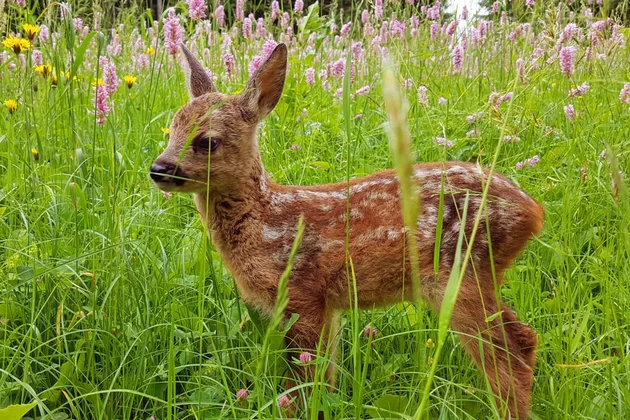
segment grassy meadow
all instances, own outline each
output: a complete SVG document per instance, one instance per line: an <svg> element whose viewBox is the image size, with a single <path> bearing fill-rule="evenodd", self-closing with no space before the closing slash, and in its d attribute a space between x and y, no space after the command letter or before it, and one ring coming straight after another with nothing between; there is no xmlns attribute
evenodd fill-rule
<svg viewBox="0 0 630 420"><path fill-rule="evenodd" d="M624 419L630 417L630 205L625 174L630 168L630 30L616 20L614 10L584 1L518 3L522 12L517 20L504 13L503 3L485 17L446 14L439 5L413 6L408 2L357 2L351 10L280 4L280 9L246 2L243 17L232 2L200 9L193 1L181 1L159 16L132 4L114 14L88 2L40 4L13 0L0 9L0 341L0 412L4 418L87 419L160 419L282 418L290 413L277 403L286 394L282 380L287 374L280 330L273 332L270 347L263 349L265 323L241 302L230 275L205 234L190 195L161 193L148 176L150 165L167 144L170 120L189 96L172 45L181 37L204 63L222 93L239 93L267 50L280 41L289 44L289 71L282 100L258 130L262 159L274 182L309 185L346 180L393 166L382 87L382 63L396 61L399 82L408 103L408 121L415 161L465 160L495 166L546 207L545 228L510 269L501 293L520 318L538 331L539 341L531 419ZM299 385L307 408L296 413L301 418L378 418L416 418L437 346L438 318L421 303L400 303L392 307L345 314L337 357L338 381L328 393L318 380ZM430 389L428 419L498 419L490 389L452 332L447 335ZM11 414L1 408L30 403ZM368 325L377 333L363 334Z"/></svg>

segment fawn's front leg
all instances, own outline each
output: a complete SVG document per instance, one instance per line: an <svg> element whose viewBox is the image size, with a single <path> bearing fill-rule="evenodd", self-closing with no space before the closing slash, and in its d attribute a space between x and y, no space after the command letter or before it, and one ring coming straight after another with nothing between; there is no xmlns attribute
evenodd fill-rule
<svg viewBox="0 0 630 420"><path fill-rule="evenodd" d="M334 385L335 379L335 367L334 356L336 348L339 325L339 312L327 307L323 298L317 299L313 296L304 296L304 293L297 293L291 290L287 314L295 313L299 314L299 318L288 332L286 337L289 361L293 358L299 359L299 355L306 352L312 355L313 362L309 363L305 366L296 366L290 362L294 379L287 379L286 389L294 388L296 381L314 381L316 372L316 358L325 356L328 361L326 368L325 381L330 386ZM291 396L297 396L298 392L293 392Z"/></svg>

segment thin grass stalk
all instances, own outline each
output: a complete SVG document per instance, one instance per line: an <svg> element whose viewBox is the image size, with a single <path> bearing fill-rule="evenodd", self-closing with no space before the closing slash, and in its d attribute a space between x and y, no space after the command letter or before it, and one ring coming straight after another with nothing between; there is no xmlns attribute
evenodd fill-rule
<svg viewBox="0 0 630 420"><path fill-rule="evenodd" d="M302 214L298 221L296 234L288 260L287 265L278 283L276 302L272 315L264 336L261 352L257 365L255 382L258 399L258 416L262 419L262 393L260 387L260 379L267 361L271 337L274 332L280 324L284 317L284 312L289 302L288 287L288 280L293 267L294 261L301 244L305 227L304 222L304 217Z"/></svg>
<svg viewBox="0 0 630 420"><path fill-rule="evenodd" d="M405 97L400 90L398 79L394 73L392 63L387 63L383 72L383 91L385 106L389 119L388 133L390 142L390 148L392 152L400 186L403 220L407 234L408 247L412 278L412 295L415 301L420 300L420 277L418 247L416 234L417 226L417 219L420 211L419 184L413 180L414 162L411 146L411 137L407 122L408 104Z"/></svg>

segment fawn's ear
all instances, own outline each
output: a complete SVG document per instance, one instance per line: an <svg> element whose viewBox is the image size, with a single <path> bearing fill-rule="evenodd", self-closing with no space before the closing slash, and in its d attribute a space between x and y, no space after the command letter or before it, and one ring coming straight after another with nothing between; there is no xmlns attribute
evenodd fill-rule
<svg viewBox="0 0 630 420"><path fill-rule="evenodd" d="M251 77L247 84L244 93L242 94L247 106L256 116L259 121L261 120L273 110L281 97L285 81L287 62L287 48L285 44L281 43L276 46L274 50L268 58Z"/></svg>
<svg viewBox="0 0 630 420"><path fill-rule="evenodd" d="M203 66L182 43L180 46L182 52L183 60L181 60L181 67L184 72L187 86L191 99L195 98L207 93L216 91L216 90L209 76L206 72Z"/></svg>

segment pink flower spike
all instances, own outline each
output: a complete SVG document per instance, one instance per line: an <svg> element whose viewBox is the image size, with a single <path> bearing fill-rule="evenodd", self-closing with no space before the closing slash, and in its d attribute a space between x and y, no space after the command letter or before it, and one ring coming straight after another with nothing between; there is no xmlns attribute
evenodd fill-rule
<svg viewBox="0 0 630 420"><path fill-rule="evenodd" d="M570 121L574 121L576 118L575 110L573 105L571 104L564 106L564 110L565 114Z"/></svg>
<svg viewBox="0 0 630 420"><path fill-rule="evenodd" d="M619 94L619 99L621 103L630 104L630 83L625 83Z"/></svg>
<svg viewBox="0 0 630 420"><path fill-rule="evenodd" d="M304 5L304 1L302 0L296 0L294 4L294 12L299 15L300 15L303 13Z"/></svg>
<svg viewBox="0 0 630 420"><path fill-rule="evenodd" d="M561 70L567 77L571 77L573 70L576 48L573 46L563 47L560 51L560 64Z"/></svg>
<svg viewBox="0 0 630 420"><path fill-rule="evenodd" d="M207 7L204 0L187 0L187 4L189 9L188 12L188 16L194 21L198 21L206 17L206 12Z"/></svg>
<svg viewBox="0 0 630 420"><path fill-rule="evenodd" d="M305 73L305 77L309 87L312 87L314 85L315 81L315 70L312 68L308 68Z"/></svg>
<svg viewBox="0 0 630 420"><path fill-rule="evenodd" d="M179 44L183 41L184 31L180 24L180 19L175 13L174 7L168 10L168 15L166 19L165 19L163 31L165 45L168 52L173 55L177 54L179 50Z"/></svg>

